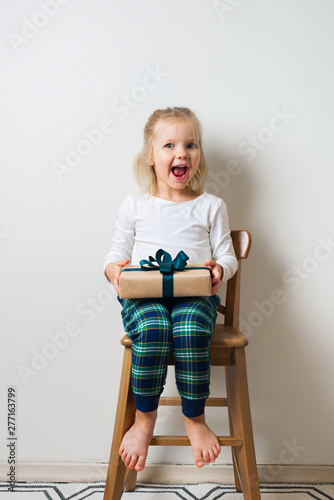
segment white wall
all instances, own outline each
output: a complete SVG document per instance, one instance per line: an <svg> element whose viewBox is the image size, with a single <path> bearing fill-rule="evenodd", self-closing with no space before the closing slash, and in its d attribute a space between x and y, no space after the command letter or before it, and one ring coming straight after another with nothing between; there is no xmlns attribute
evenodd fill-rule
<svg viewBox="0 0 334 500"><path fill-rule="evenodd" d="M122 359L120 308L102 274L103 257L109 248L118 207L126 194L137 189L132 178L131 163L140 146L144 123L154 108L178 105L191 107L202 121L206 154L211 168L206 190L223 198L228 205L231 227L248 229L254 237L250 257L243 265L241 322L250 342L247 354L255 442L258 463L333 464L333 367L332 286L334 262L333 193L333 73L332 69L334 4L329 0L224 0L219 13L213 1L190 0L92 1L86 0L56 1L1 1L1 49L3 69L1 81L1 209L0 228L1 280L1 409L0 432L4 444L7 430L6 388L13 385L17 390L18 459L22 461L108 461ZM192 463L191 449L150 450L149 461ZM158 432L184 432L180 409L162 410ZM85 150L85 130L90 133L99 126L105 131L92 138L98 143ZM211 394L219 394L221 375L213 369ZM209 408L208 421L218 431L220 416ZM51 335L61 332L63 347L56 347ZM7 461L8 450L2 444L0 460ZM73 149L79 149L81 156L66 158ZM36 361L36 352L52 359ZM167 390L176 395L172 377ZM227 451L221 454L221 461L231 460ZM130 95L129 104L116 103ZM249 145L255 135L258 146Z"/></svg>

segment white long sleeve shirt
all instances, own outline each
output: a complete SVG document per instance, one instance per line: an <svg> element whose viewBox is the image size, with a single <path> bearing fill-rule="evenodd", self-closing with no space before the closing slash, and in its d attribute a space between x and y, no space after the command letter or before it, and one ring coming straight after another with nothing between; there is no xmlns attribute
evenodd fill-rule
<svg viewBox="0 0 334 500"><path fill-rule="evenodd" d="M237 270L238 264L232 243L226 206L222 199L203 191L200 196L192 200L183 202L174 202L165 200L146 194L128 195L120 207L114 235L110 249L104 260L104 272L108 263L112 263L124 259L129 259L132 264L138 265L141 259L147 259L151 255L155 257L156 252L161 248L171 254L173 260L181 249L189 256L188 265L195 264L203 264L206 259L213 259L224 268L223 281L230 279Z"/></svg>

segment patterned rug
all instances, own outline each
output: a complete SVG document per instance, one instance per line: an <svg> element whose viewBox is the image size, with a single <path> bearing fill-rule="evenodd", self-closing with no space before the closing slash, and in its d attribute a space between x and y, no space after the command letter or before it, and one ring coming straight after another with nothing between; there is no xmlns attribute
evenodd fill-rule
<svg viewBox="0 0 334 500"><path fill-rule="evenodd" d="M8 491L8 483L1 482L0 487L0 500L83 500L103 500L104 482L92 483L16 483L13 492ZM193 500L215 500L221 498L225 500L242 500L242 494L235 491L234 485L224 485L209 483L205 483L194 485L178 485L146 484L138 483L136 489L132 492L123 492L122 500L170 500L174 499ZM284 484L262 483L260 487L262 500L282 500L286 498L293 500L302 500L310 498L322 500L334 500L334 484Z"/></svg>

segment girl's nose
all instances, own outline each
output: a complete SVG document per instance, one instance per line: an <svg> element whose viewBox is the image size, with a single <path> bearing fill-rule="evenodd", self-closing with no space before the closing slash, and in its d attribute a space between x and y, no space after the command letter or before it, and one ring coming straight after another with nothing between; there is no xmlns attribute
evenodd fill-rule
<svg viewBox="0 0 334 500"><path fill-rule="evenodd" d="M179 158L183 158L188 156L188 153L186 148L182 147L180 147L176 153L176 156Z"/></svg>

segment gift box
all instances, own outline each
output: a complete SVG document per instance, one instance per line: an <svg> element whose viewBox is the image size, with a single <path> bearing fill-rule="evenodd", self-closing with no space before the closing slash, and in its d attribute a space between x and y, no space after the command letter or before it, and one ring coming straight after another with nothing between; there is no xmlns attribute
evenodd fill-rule
<svg viewBox="0 0 334 500"><path fill-rule="evenodd" d="M195 265L187 266L188 257L182 250L178 253L177 257L173 260L168 252L161 249L156 253L156 258L150 256L148 260L141 260L139 266L135 265L130 265L124 266L120 275L119 286L119 296L121 299L128 298L150 298L173 297L200 296L210 296L212 292L212 281L210 269L201 265Z"/></svg>

